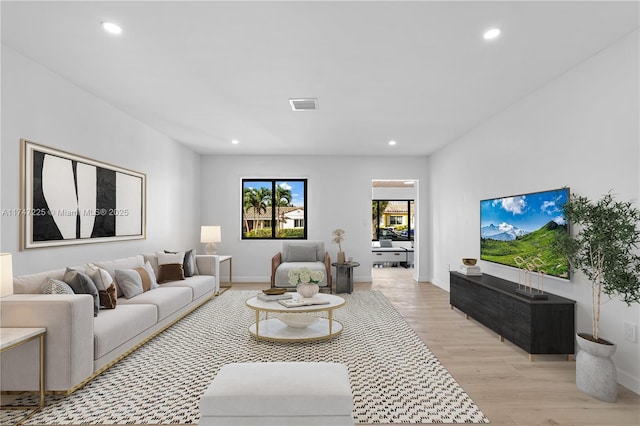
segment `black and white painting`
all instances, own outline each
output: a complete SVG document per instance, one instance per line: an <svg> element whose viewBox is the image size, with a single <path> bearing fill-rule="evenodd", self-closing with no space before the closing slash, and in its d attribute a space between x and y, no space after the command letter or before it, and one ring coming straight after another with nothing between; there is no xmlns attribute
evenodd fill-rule
<svg viewBox="0 0 640 426"><path fill-rule="evenodd" d="M146 216L145 204L146 198L146 175L30 142L22 139L23 157L23 200L21 212L23 219L23 249L145 238Z"/></svg>

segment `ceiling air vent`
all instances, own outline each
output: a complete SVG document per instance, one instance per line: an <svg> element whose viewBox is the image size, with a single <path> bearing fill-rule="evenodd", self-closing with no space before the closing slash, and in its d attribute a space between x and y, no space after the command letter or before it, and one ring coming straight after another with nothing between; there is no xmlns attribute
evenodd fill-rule
<svg viewBox="0 0 640 426"><path fill-rule="evenodd" d="M318 110L318 103L317 99L313 98L304 98L300 99L289 99L289 102L293 111L297 111Z"/></svg>

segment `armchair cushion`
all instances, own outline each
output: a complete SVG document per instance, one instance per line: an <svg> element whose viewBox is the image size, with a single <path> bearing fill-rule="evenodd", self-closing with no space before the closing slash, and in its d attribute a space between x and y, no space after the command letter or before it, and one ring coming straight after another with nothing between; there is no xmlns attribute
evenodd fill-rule
<svg viewBox="0 0 640 426"><path fill-rule="evenodd" d="M283 242L282 258L282 262L296 262L300 260L292 260L295 258L307 258L301 261L317 261L322 262L325 256L324 243L323 241L318 241L310 240L308 241L287 241ZM315 259L310 253L310 249L315 251Z"/></svg>
<svg viewBox="0 0 640 426"><path fill-rule="evenodd" d="M311 246L290 246L289 252L289 258L288 262L316 262L317 260L316 248Z"/></svg>

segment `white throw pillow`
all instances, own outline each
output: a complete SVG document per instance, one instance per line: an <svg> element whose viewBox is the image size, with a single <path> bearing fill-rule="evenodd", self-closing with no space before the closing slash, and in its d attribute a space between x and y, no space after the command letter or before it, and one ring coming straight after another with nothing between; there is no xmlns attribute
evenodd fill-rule
<svg viewBox="0 0 640 426"><path fill-rule="evenodd" d="M185 252L172 253L156 252L156 255L158 259L158 265L173 264L178 264L182 265L184 261Z"/></svg>
<svg viewBox="0 0 640 426"><path fill-rule="evenodd" d="M92 279L98 289L105 291L114 281L109 272L104 269L100 268L93 263L89 263L85 265L85 270Z"/></svg>

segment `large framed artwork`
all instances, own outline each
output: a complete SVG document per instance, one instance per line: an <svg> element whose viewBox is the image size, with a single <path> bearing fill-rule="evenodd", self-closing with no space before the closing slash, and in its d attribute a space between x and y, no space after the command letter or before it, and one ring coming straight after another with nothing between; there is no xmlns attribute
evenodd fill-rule
<svg viewBox="0 0 640 426"><path fill-rule="evenodd" d="M23 249L138 239L146 239L146 175L144 174L45 146L22 139L21 144L22 153L21 162L21 217L21 245Z"/></svg>

